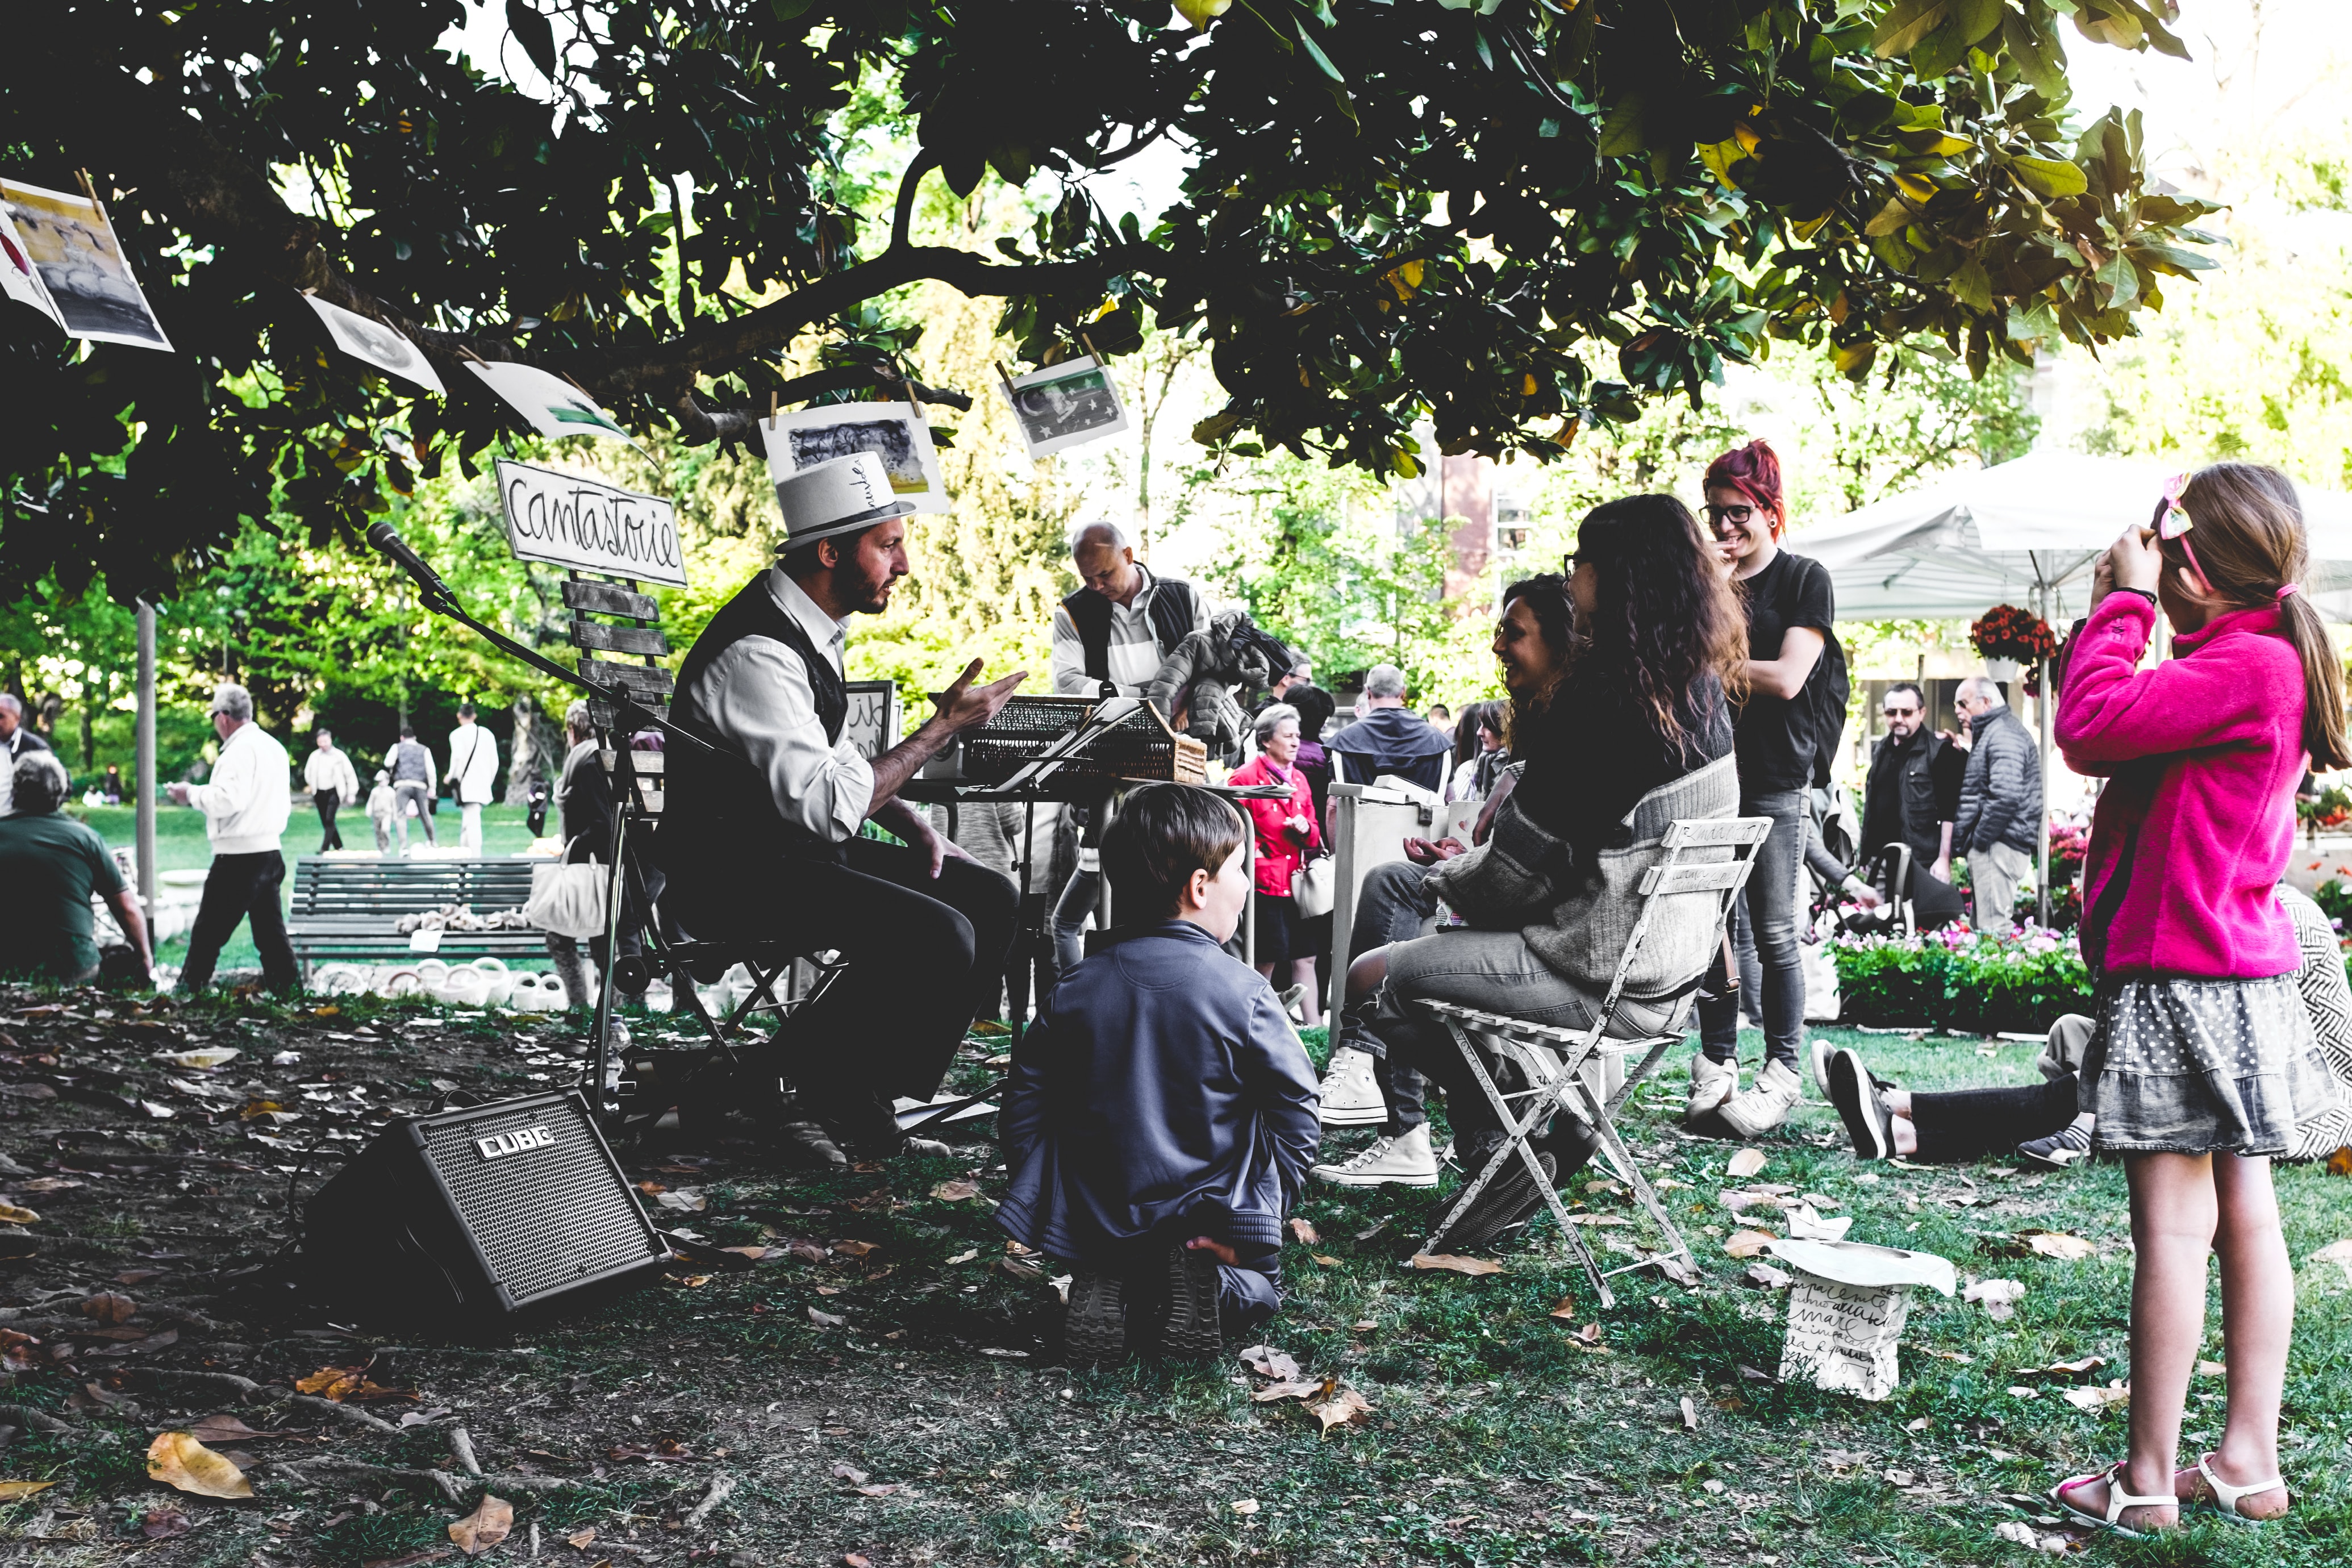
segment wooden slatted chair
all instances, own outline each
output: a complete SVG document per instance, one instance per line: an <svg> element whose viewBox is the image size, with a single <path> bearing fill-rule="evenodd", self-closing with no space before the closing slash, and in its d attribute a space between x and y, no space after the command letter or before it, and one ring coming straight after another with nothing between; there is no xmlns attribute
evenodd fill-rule
<svg viewBox="0 0 2352 1568"><path fill-rule="evenodd" d="M1691 1251L1623 1142L1612 1119L1636 1088L1655 1070L1667 1050L1685 1037L1684 1023L1704 974L1693 974L1669 1001L1667 1025L1654 1032L1630 1031L1616 1020L1624 986L1663 901L1708 896L1716 901L1707 952L1718 949L1728 914L1772 826L1768 817L1674 820L1664 836L1664 861L1644 871L1637 889L1644 901L1599 1012L1586 1029L1570 1030L1435 1000L1412 1003L1447 1029L1507 1132L1506 1141L1463 1187L1423 1249L1437 1254L1449 1232L1510 1160L1518 1159L1534 1180L1603 1307L1614 1304L1607 1278L1666 1258L1690 1268ZM1530 1146L1531 1136L1555 1114L1576 1115L1591 1128L1606 1160L1660 1229L1666 1246L1656 1257L1602 1271ZM1487 1062L1508 1061L1528 1088L1503 1090ZM1603 1089L1605 1064L1623 1061L1641 1052L1612 1091Z"/></svg>

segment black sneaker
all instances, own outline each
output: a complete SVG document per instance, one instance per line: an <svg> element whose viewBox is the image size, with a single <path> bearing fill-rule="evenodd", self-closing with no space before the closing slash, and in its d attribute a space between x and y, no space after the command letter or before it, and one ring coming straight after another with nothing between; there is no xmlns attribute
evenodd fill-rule
<svg viewBox="0 0 2352 1568"><path fill-rule="evenodd" d="M1544 1203L1544 1192L1518 1157L1514 1155L1444 1234L1443 1242L1450 1248L1474 1248L1490 1244L1509 1230L1527 1222ZM1558 1166L1553 1154L1540 1152L1536 1156L1547 1184L1555 1181ZM1465 1163L1465 1169L1483 1168L1484 1159Z"/></svg>
<svg viewBox="0 0 2352 1568"><path fill-rule="evenodd" d="M1895 1152L1892 1114L1876 1082L1865 1069L1857 1051L1848 1047L1836 1050L1829 1062L1827 1097L1839 1112L1858 1160L1874 1161L1891 1158Z"/></svg>
<svg viewBox="0 0 2352 1568"><path fill-rule="evenodd" d="M776 1123L772 1136L776 1150L787 1163L796 1168L814 1170L843 1170L850 1163L845 1154L817 1121L803 1120L791 1120Z"/></svg>
<svg viewBox="0 0 2352 1568"><path fill-rule="evenodd" d="M1204 1249L1192 1249L1179 1242L1169 1249L1164 1267L1164 1315L1160 1316L1156 1346L1163 1359L1198 1361L1216 1357L1223 1344L1218 1307L1218 1263L1214 1255Z"/></svg>
<svg viewBox="0 0 2352 1568"><path fill-rule="evenodd" d="M1116 1273L1077 1272L1070 1283L1066 1331L1066 1353L1072 1365L1092 1366L1114 1363L1123 1356L1126 1347L1125 1281Z"/></svg>
<svg viewBox="0 0 2352 1568"><path fill-rule="evenodd" d="M2065 1128L2050 1136L2023 1142L2017 1146L2016 1152L2024 1161L2051 1169L2066 1170L2089 1158L2093 1142L2083 1118L2079 1117Z"/></svg>

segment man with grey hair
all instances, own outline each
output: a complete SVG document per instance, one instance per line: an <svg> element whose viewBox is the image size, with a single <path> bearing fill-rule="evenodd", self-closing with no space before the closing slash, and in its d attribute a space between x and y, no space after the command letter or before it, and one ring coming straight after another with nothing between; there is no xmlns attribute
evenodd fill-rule
<svg viewBox="0 0 2352 1568"><path fill-rule="evenodd" d="M1324 741L1327 751L1341 758L1341 782L1368 785L1391 773L1433 793L1441 788L1452 743L1440 731L1404 708L1408 680L1400 668L1378 664L1366 672L1355 721Z"/></svg>
<svg viewBox="0 0 2352 1568"><path fill-rule="evenodd" d="M1955 704L1968 722L1971 739L1952 837L1952 851L1967 858L1972 889L1976 930L1999 935L2013 929L2012 911L2018 887L2039 846L2043 813L2042 778L2037 747L1993 680L1981 674L1962 680Z"/></svg>
<svg viewBox="0 0 2352 1568"><path fill-rule="evenodd" d="M193 995L206 988L222 948L242 921L249 921L267 986L282 994L299 988L299 973L286 929L280 897L285 870L280 844L290 816L291 771L287 750L255 721L252 698L241 685L221 684L215 691L209 716L222 745L206 784L173 784L168 790L174 803L202 809L214 854L182 972L181 988Z"/></svg>
<svg viewBox="0 0 2352 1568"><path fill-rule="evenodd" d="M20 699L11 693L0 692L0 816L5 816L11 808L10 800L14 763L26 754L51 751L48 742L24 722L24 706Z"/></svg>
<svg viewBox="0 0 2352 1568"><path fill-rule="evenodd" d="M100 975L102 959L94 941L93 895L107 900L113 908L143 977L152 968L147 935L136 894L126 887L112 857L97 832L58 812L71 787L64 765L46 748L29 749L7 770L16 810L0 821L0 971L65 983L84 983Z"/></svg>
<svg viewBox="0 0 2352 1568"><path fill-rule="evenodd" d="M1105 519L1086 524L1072 538L1073 564L1082 584L1057 605L1051 622L1051 670L1055 694L1095 697L1108 682L1120 696L1143 697L1166 659L1188 636L1209 629L1206 603L1191 584L1156 575L1139 561L1123 529ZM1058 971L1066 974L1081 960L1084 922L1098 902L1101 881L1092 807L1073 805L1066 818L1080 830L1077 867L1057 900L1052 918L1052 934Z"/></svg>

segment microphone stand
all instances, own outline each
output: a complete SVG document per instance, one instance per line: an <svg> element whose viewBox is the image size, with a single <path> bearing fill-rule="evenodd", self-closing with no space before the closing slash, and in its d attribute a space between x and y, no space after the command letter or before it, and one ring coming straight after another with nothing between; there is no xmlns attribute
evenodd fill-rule
<svg viewBox="0 0 2352 1568"><path fill-rule="evenodd" d="M648 728L663 735L666 746L676 744L710 759L733 754L646 708L623 686L589 678L511 638L468 613L436 571L385 521L377 521L367 530L367 542L398 564L419 585L424 607L461 624L511 658L612 706L615 714L615 734L622 740ZM606 960L600 981L592 1064L593 1102L600 1118L618 1111L617 1100L608 1101L607 1079L620 909L627 873L625 857L629 810L637 798L635 775L625 743L617 748L615 816L611 848L613 877L608 890L606 921Z"/></svg>

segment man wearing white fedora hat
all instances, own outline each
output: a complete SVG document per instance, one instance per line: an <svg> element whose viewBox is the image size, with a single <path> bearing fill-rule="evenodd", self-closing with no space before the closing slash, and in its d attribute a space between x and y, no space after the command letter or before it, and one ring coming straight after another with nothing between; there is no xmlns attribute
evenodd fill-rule
<svg viewBox="0 0 2352 1568"><path fill-rule="evenodd" d="M776 1067L798 1089L797 1120L783 1128L786 1149L818 1164L845 1163L842 1150L892 1153L902 1142L890 1104L895 1095L931 1098L984 995L994 992L1016 924L1014 887L941 837L896 794L940 749L992 718L1025 677L1025 670L982 686L976 658L938 700L938 710L914 734L870 762L844 741L845 626L852 614L881 614L908 565L904 539L912 503L897 499L881 458L867 451L818 464L776 484L787 533L778 563L745 586L707 626L680 667L671 719L734 753L713 760L683 748L672 752L657 858L668 875L667 911L696 935L773 939L796 951L838 950L849 965L823 997L778 1031ZM906 841L900 847L858 835L869 818Z"/></svg>

